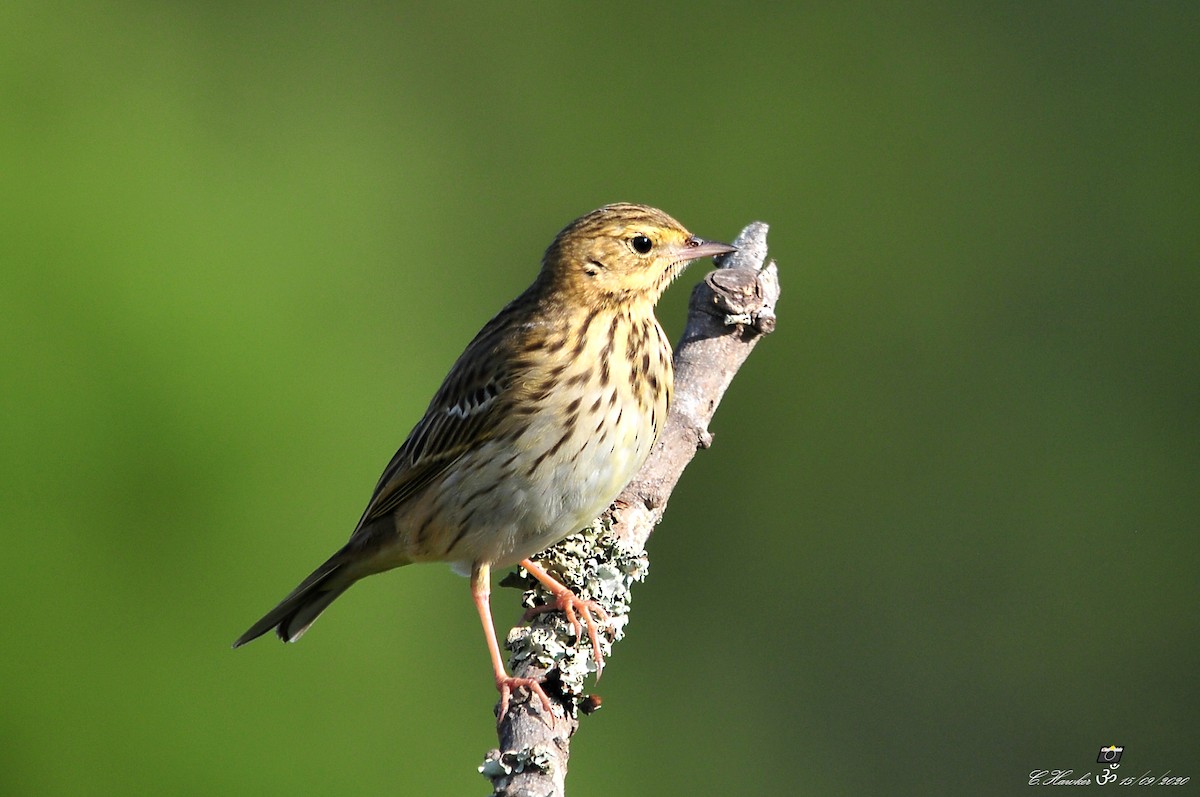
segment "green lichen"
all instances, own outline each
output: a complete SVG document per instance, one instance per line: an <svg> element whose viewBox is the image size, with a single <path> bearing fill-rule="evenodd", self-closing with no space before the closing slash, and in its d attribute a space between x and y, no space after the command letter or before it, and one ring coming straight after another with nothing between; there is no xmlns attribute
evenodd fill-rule
<svg viewBox="0 0 1200 797"><path fill-rule="evenodd" d="M578 533L570 536L538 555L535 560L579 596L594 600L606 609L611 617L610 633L599 634L600 647L605 658L611 653L613 643L622 638L628 621L632 584L645 578L648 570L648 560L644 552L629 551L612 532L612 519L605 517ZM591 644L585 629L581 639L576 639L574 629L560 611L537 614L529 625L513 629L505 642L511 653L510 664L514 668L529 661L541 668L559 670L562 692L577 704L584 696L584 679L595 670ZM550 594L520 567L514 576L501 581L502 585L523 587L522 605L529 609L552 602Z"/></svg>
<svg viewBox="0 0 1200 797"><path fill-rule="evenodd" d="M529 770L550 773L554 756L549 750L541 746L536 746L530 749L501 753L497 750L490 751L478 769L481 774L493 781Z"/></svg>

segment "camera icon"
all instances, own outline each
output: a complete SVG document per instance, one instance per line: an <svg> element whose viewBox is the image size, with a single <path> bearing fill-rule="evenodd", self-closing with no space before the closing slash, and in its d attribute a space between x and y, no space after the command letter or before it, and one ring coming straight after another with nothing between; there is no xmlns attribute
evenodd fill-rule
<svg viewBox="0 0 1200 797"><path fill-rule="evenodd" d="M1123 754L1123 746L1110 745L1110 746L1101 748L1097 759L1097 763L1104 764L1118 764Z"/></svg>

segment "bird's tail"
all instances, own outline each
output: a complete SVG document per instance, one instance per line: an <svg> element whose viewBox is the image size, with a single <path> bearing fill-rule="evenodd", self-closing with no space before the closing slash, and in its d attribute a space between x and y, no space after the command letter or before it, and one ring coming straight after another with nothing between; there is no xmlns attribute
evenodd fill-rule
<svg viewBox="0 0 1200 797"><path fill-rule="evenodd" d="M344 548L320 566L273 609L252 626L232 644L235 649L273 629L284 642L292 642L298 639L330 604L363 575L350 572L353 559Z"/></svg>

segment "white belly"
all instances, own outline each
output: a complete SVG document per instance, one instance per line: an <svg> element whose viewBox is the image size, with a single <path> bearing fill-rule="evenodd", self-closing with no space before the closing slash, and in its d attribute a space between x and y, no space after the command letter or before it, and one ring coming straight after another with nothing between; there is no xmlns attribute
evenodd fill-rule
<svg viewBox="0 0 1200 797"><path fill-rule="evenodd" d="M479 466L460 469L463 483L448 491L469 500L439 507L448 527L463 524L471 528L451 552L453 562L468 569L471 562L486 561L502 568L532 555L592 522L611 502L642 466L653 444L654 431L647 418L641 416L632 400L619 400L606 413L607 434L594 432L600 421L599 415L579 424L555 451L536 461L566 434L557 413L546 413L544 418L535 418L524 435L511 445L485 444L474 457ZM479 487L501 477L508 480L505 488L469 501ZM521 447L523 468L500 470L515 447Z"/></svg>

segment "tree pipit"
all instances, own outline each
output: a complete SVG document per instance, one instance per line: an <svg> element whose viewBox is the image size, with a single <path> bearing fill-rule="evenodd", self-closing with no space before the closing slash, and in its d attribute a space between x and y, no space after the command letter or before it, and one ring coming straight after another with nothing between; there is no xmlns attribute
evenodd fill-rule
<svg viewBox="0 0 1200 797"><path fill-rule="evenodd" d="M537 279L479 332L456 362L420 420L385 469L349 541L234 643L235 648L273 629L283 641L296 641L338 596L365 576L416 562L445 561L467 574L488 644L503 717L513 688L525 686L551 711L550 702L538 679L511 677L505 670L490 614L490 571L519 563L547 587L582 641L585 625L599 672L602 662L596 627L609 619L597 603L581 599L528 558L588 524L608 506L644 463L666 418L672 390L672 349L653 311L665 287L693 260L734 251L734 246L699 239L661 210L634 204L612 204L580 217L561 231L546 251Z"/></svg>

